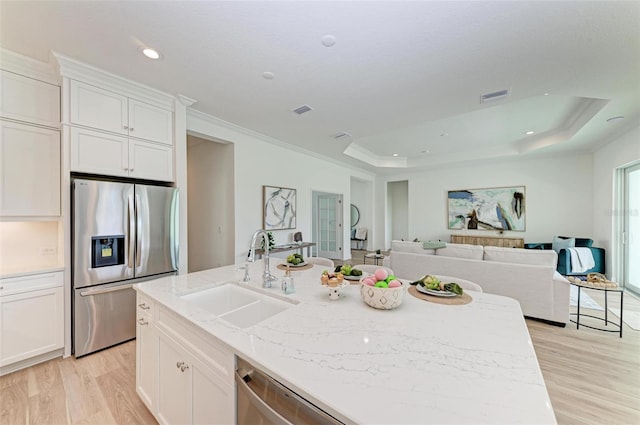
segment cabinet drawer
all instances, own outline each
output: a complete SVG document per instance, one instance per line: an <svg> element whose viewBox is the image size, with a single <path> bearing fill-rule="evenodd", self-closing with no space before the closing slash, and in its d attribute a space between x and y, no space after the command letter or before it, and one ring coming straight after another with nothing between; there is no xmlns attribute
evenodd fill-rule
<svg viewBox="0 0 640 425"><path fill-rule="evenodd" d="M159 306L158 311L158 328L172 337L182 341L189 346L188 351L198 358L210 368L212 372L221 378L223 383L233 384L234 376L234 358L232 352L227 349L221 342L212 336L207 334L190 328L196 326L192 324L186 324L183 320L167 310Z"/></svg>
<svg viewBox="0 0 640 425"><path fill-rule="evenodd" d="M63 286L63 272L52 272L54 273L49 273L16 277L0 279L0 296L5 296L27 292Z"/></svg>
<svg viewBox="0 0 640 425"><path fill-rule="evenodd" d="M58 86L9 72L0 70L0 116L7 118L50 127L59 128L60 124L60 90Z"/></svg>

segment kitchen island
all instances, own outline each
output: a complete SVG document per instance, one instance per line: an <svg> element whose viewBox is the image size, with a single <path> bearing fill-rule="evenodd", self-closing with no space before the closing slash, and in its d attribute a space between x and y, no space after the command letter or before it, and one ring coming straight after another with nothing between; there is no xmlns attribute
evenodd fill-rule
<svg viewBox="0 0 640 425"><path fill-rule="evenodd" d="M252 326L240 328L191 302L198 292L232 281L238 282L243 275L231 266L137 284L138 298L156 304L161 316L173 318L166 323L176 323L185 335L190 327L202 338L208 339L225 352L244 358L305 398L343 422L367 424L518 423L554 424L555 417L521 310L516 300L488 294L469 292L474 301L466 305L443 305L417 299L406 293L402 305L393 310L375 310L361 301L358 284L345 287L339 300L329 301L327 289L320 285L321 266L294 272L296 294L283 296L278 285L284 273L272 265L272 272L280 278L271 289L261 289L262 261L249 265L251 281L243 285L293 301L288 308ZM167 421L158 408L162 403L162 380L150 380L159 387L149 392L151 396L141 396L161 423ZM138 355L138 382L147 363L153 363L154 349L148 350L149 356ZM226 380L228 373L230 358L211 368ZM227 403L235 399L226 386ZM196 385L191 390L196 398Z"/></svg>

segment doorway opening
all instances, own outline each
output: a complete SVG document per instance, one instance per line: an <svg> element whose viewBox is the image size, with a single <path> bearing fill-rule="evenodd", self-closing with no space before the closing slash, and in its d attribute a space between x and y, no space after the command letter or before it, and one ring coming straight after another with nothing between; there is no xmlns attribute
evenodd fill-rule
<svg viewBox="0 0 640 425"><path fill-rule="evenodd" d="M215 141L187 134L187 174L188 242L188 272L193 272L233 264L235 248L234 173L234 145L230 143Z"/></svg>
<svg viewBox="0 0 640 425"><path fill-rule="evenodd" d="M343 259L343 250L342 246L344 237L343 232L343 195L331 193L312 191L312 220L313 242L316 242L316 256L334 259Z"/></svg>

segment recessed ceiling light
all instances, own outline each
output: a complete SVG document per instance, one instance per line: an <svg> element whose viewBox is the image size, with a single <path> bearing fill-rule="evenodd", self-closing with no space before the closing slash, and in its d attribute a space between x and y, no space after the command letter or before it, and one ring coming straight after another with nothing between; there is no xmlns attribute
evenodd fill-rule
<svg viewBox="0 0 640 425"><path fill-rule="evenodd" d="M161 58L161 56L159 52L154 49L150 48L144 48L143 47L142 52L148 58L156 60Z"/></svg>
<svg viewBox="0 0 640 425"><path fill-rule="evenodd" d="M394 157L398 157L398 155L399 154L395 153L391 155Z"/></svg>
<svg viewBox="0 0 640 425"><path fill-rule="evenodd" d="M262 72L262 77L267 80L271 80L274 79L275 76L273 72L266 71L268 72Z"/></svg>
<svg viewBox="0 0 640 425"><path fill-rule="evenodd" d="M321 41L322 45L326 47L331 47L336 44L336 37L332 35L329 34L322 36Z"/></svg>
<svg viewBox="0 0 640 425"><path fill-rule="evenodd" d="M548 96L549 94L550 93L546 92L542 94L545 96Z"/></svg>
<svg viewBox="0 0 640 425"><path fill-rule="evenodd" d="M442 137L448 137L449 135L449 133L445 132L444 132L439 135Z"/></svg>
<svg viewBox="0 0 640 425"><path fill-rule="evenodd" d="M535 134L535 131L530 131L532 130L525 132L525 135L531 135Z"/></svg>
<svg viewBox="0 0 640 425"><path fill-rule="evenodd" d="M606 120L608 122L612 122L619 121L624 119L624 116L614 116L616 117L612 117Z"/></svg>

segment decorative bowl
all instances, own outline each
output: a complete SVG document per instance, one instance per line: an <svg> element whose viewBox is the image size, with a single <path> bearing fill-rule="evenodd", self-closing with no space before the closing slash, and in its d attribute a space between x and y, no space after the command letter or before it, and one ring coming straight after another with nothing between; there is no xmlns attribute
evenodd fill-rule
<svg viewBox="0 0 640 425"><path fill-rule="evenodd" d="M389 310L398 307L402 302L406 288L406 284L402 282L402 286L393 288L382 288L369 286L361 282L360 283L360 293L361 297L366 304L377 309Z"/></svg>

